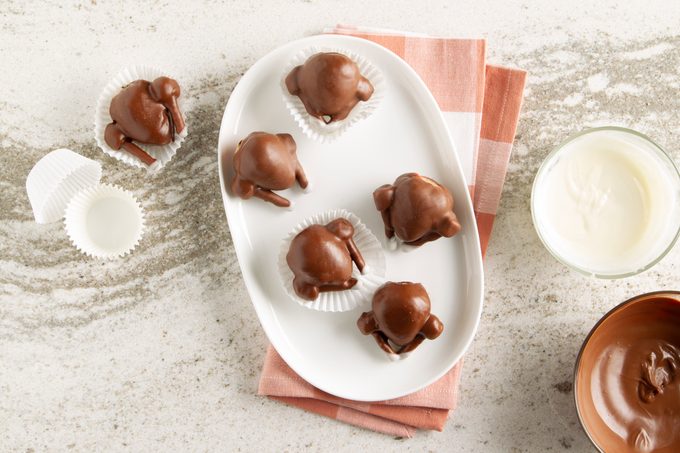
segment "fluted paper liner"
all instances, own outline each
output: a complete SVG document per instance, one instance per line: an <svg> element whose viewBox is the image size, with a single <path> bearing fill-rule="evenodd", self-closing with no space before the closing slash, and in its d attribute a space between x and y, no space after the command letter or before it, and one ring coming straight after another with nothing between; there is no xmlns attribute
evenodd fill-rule
<svg viewBox="0 0 680 453"><path fill-rule="evenodd" d="M387 250L395 252L396 251L407 253L412 252L420 247L408 244L399 238L395 235L391 238L385 238L385 246Z"/></svg>
<svg viewBox="0 0 680 453"><path fill-rule="evenodd" d="M295 227L292 231L284 240L279 254L278 267L281 280L287 294L294 300L304 307L315 310L327 312L344 312L360 307L368 308L371 300L376 289L385 283L386 267L385 257L380 243L370 230L364 225L356 215L344 209L336 209L309 217ZM286 261L286 256L293 238L304 229L315 224L325 225L337 218L345 218L354 226L353 240L365 261L365 267L362 275L354 264L352 276L358 280L357 284L351 289L340 291L321 292L316 300L312 301L301 298L296 294L292 284L294 276Z"/></svg>
<svg viewBox="0 0 680 453"><path fill-rule="evenodd" d="M175 155L188 133L188 127L185 116L185 129L180 133L175 135L174 141L169 144L160 146L141 143L133 140L135 144L157 160L153 165L148 166L137 157L122 149L118 151L109 147L105 140L105 129L112 121L109 111L111 100L129 83L142 79L150 82L158 77L170 75L156 67L137 65L124 69L108 83L100 95L97 102L94 124L95 139L98 145L106 154L135 167L147 168L151 174L159 170ZM178 101L183 115L182 100L185 93L181 92Z"/></svg>
<svg viewBox="0 0 680 453"><path fill-rule="evenodd" d="M289 61L281 78L283 101L296 122L306 136L321 143L328 143L336 139L354 124L369 117L378 106L383 96L384 87L382 74L369 60L360 55L341 48L319 47L314 46L299 52ZM322 120L313 116L308 113L299 97L289 93L285 83L285 78L295 67L305 63L310 56L322 52L333 52L342 54L353 60L357 65L362 75L373 85L374 91L371 97L366 101L359 101L345 119L327 124Z"/></svg>
<svg viewBox="0 0 680 453"><path fill-rule="evenodd" d="M30 201L36 222L42 224L56 222L62 218L67 205L75 194L84 189L98 184L102 174L101 166L98 162L84 157L68 149L58 149L49 153L37 162L28 175L26 182L27 193Z"/></svg>
<svg viewBox="0 0 680 453"><path fill-rule="evenodd" d="M400 353L389 353L385 351L383 351L385 355L390 361L394 362L407 359L411 354L414 351L398 354ZM390 340L388 340L388 344L394 349L399 349L399 346L394 343Z"/></svg>
<svg viewBox="0 0 680 453"><path fill-rule="evenodd" d="M144 218L143 211L139 203L131 193L117 186L104 184L95 187L91 187L75 195L67 207L64 220L67 233L71 241L81 252L93 257L110 259L124 256L135 248L143 235L144 227Z"/></svg>

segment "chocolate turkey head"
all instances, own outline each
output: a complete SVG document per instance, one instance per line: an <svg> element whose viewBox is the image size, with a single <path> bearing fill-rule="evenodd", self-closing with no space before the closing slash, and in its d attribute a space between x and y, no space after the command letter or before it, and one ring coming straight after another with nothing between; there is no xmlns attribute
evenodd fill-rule
<svg viewBox="0 0 680 453"><path fill-rule="evenodd" d="M353 287L358 281L352 277L352 266L354 262L359 270L363 270L365 263L353 240L354 229L351 223L343 218L338 218L325 225L311 225L296 235L290 245L286 258L287 263L294 275L293 287L297 295L306 300L315 300L320 292L345 290Z"/></svg>
<svg viewBox="0 0 680 453"><path fill-rule="evenodd" d="M105 141L114 150L124 149L137 157L148 165L154 164L155 159L131 141L155 145L165 145L173 142L176 133L180 133L184 130L185 124L177 103L177 99L180 95L180 87L176 81L167 77L160 77L151 82L144 80L137 80L127 85L112 99L109 110L110 115L113 121L105 128Z"/></svg>
<svg viewBox="0 0 680 453"><path fill-rule="evenodd" d="M358 329L365 335L373 335L379 346L389 354L403 354L414 350L425 339L436 339L443 330L443 325L438 318L430 313L430 299L425 289L420 283L400 282L388 282L377 290L372 299L372 311L363 313L357 322Z"/></svg>
<svg viewBox="0 0 680 453"><path fill-rule="evenodd" d="M454 201L450 191L433 180L415 173L408 173L399 176L392 185L383 185L374 191L373 196L376 208L381 212L385 228L385 233L388 238L395 236L408 245L418 246L441 237L451 237L460 231L461 227L453 210Z"/></svg>
<svg viewBox="0 0 680 453"><path fill-rule="evenodd" d="M235 175L231 185L232 193L244 199L248 199L254 196L282 207L290 207L290 201L272 191L276 190L284 190L293 186L296 180L303 189L307 187L308 181L296 154L296 143L290 134L271 134L263 132L253 132L239 142L233 157Z"/></svg>
<svg viewBox="0 0 680 453"><path fill-rule="evenodd" d="M318 53L310 57L303 65L295 67L288 75L285 80L286 86L290 94L298 96L309 114L327 123L344 120L359 101L367 101L373 93L373 86L366 78L361 75L358 66L349 58L339 53Z"/></svg>

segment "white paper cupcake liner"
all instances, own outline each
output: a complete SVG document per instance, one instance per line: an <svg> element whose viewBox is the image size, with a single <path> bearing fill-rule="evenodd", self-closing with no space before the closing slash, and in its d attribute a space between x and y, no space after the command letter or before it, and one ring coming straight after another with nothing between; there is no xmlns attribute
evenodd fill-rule
<svg viewBox="0 0 680 453"><path fill-rule="evenodd" d="M308 218L296 226L284 240L280 251L278 263L279 275L287 294L294 300L304 307L315 310L327 312L342 312L351 310L361 306L368 307L375 291L378 287L385 283L386 267L385 257L380 243L370 230L363 224L357 216L344 209L335 209ZM354 265L352 276L358 280L357 284L349 290L339 291L322 292L317 299L313 301L305 300L296 294L292 284L294 276L286 261L286 257L291 242L296 235L306 228L314 224L325 225L337 218L345 218L354 226L353 240L365 261L365 266L363 274L358 271Z"/></svg>
<svg viewBox="0 0 680 453"><path fill-rule="evenodd" d="M27 193L31 204L36 222L40 224L55 222L62 218L67 205L75 194L84 189L98 184L102 174L102 168L98 162L84 157L68 149L58 149L49 153L36 163L28 175L26 182Z"/></svg>
<svg viewBox="0 0 680 453"><path fill-rule="evenodd" d="M418 249L420 247L416 246L410 245L406 243L395 235L391 238L384 237L385 243L385 248L390 251L398 251L408 253Z"/></svg>
<svg viewBox="0 0 680 453"><path fill-rule="evenodd" d="M400 354L396 353L389 353L385 351L383 351L386 356L390 361L394 362L407 359L410 356L413 351L405 353ZM398 349L398 346L395 344L390 340L388 340L388 344L394 349Z"/></svg>
<svg viewBox="0 0 680 453"><path fill-rule="evenodd" d="M117 151L109 147L105 140L105 129L112 121L109 111L110 104L113 97L119 93L123 87L134 81L141 79L151 81L158 77L170 75L156 67L137 65L124 69L108 83L98 98L95 115L94 124L95 139L98 145L106 154L135 167L146 168L151 173L156 172L172 159L188 134L188 126L184 115L185 127L181 133L175 135L175 140L169 144L160 146L146 144L135 141L133 142L157 160L153 165L148 166L137 157L124 150ZM185 95L183 92L178 99L180 110L184 114L182 107L182 100Z"/></svg>
<svg viewBox="0 0 680 453"><path fill-rule="evenodd" d="M76 194L67 206L64 220L67 234L72 242L81 252L93 257L111 259L123 256L132 251L138 244L143 234L144 228L144 215L140 204L131 193L117 186L104 184L95 187L91 187Z"/></svg>
<svg viewBox="0 0 680 453"><path fill-rule="evenodd" d="M298 125L306 136L321 143L327 143L336 139L344 133L348 128L371 115L379 104L384 94L383 79L381 72L366 58L358 54L340 48L320 47L314 46L299 52L289 61L281 78L281 84L284 103ZM362 75L370 81L374 88L374 92L368 101L360 101L352 110L346 119L328 124L308 113L299 97L289 93L285 84L285 78L295 67L305 63L310 56L321 52L334 52L342 54L353 60L357 65Z"/></svg>

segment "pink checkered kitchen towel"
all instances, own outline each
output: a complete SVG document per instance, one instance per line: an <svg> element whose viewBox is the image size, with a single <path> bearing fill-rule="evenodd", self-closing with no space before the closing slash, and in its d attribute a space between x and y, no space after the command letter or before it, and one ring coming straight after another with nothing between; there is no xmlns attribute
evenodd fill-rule
<svg viewBox="0 0 680 453"><path fill-rule="evenodd" d="M519 70L485 65L485 41L480 39L457 39L439 38L381 30L339 26L325 31L361 37L380 44L399 55L416 70L431 90L441 109L452 134L473 199L483 254L486 250L501 194L521 106L526 72ZM412 437L417 429L442 430L451 410L456 408L462 361L457 364L441 379L420 391L394 400L372 403L359 402L342 399L323 392L303 380L283 361L273 347L269 346L261 376L258 393L300 408L361 427L397 436Z"/></svg>

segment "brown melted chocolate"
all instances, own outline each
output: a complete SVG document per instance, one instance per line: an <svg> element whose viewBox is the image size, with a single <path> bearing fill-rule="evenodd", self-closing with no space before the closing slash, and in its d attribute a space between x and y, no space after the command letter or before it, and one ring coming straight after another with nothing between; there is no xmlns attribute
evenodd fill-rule
<svg viewBox="0 0 680 453"><path fill-rule="evenodd" d="M363 313L357 322L358 329L365 335L373 335L379 347L389 354L402 354L410 352L417 348L424 339L436 339L443 330L443 325L437 317L430 313L431 306L429 297L424 287L420 283L402 282L388 282L379 288L374 295L372 301L372 311Z"/></svg>
<svg viewBox="0 0 680 453"><path fill-rule="evenodd" d="M575 389L577 404L582 421L594 443L601 449L608 452L653 452L668 453L680 451L680 294L666 293L657 293L644 296L618 307L595 328L583 348L577 368Z"/></svg>
<svg viewBox="0 0 680 453"><path fill-rule="evenodd" d="M287 263L294 275L293 287L297 295L306 300L315 300L320 292L345 290L353 287L358 281L352 277L353 262L361 272L365 265L362 255L353 241L354 227L349 221L343 218L334 220L326 225L311 225L296 235L291 242L286 258Z"/></svg>
<svg viewBox="0 0 680 453"><path fill-rule="evenodd" d="M373 86L366 78L361 75L356 63L346 56L339 53L330 53L313 54L304 64L296 67L289 73L285 80L286 86L290 94L298 96L309 114L328 123L344 120L359 101L367 101L373 93Z"/></svg>
<svg viewBox="0 0 680 453"><path fill-rule="evenodd" d="M433 180L415 173L407 173L398 177L393 184L386 184L375 190L373 194L375 206L381 213L387 238L391 238L395 235L409 245L418 246L441 237L451 237L460 231L461 227L453 210L454 202L452 195L446 188Z"/></svg>
<svg viewBox="0 0 680 453"><path fill-rule="evenodd" d="M131 141L155 145L165 145L174 141L175 134L183 132L185 125L184 120L177 103L177 99L180 95L180 88L176 81L167 77L160 77L151 82L144 80L137 80L127 85L112 99L109 110L110 115L113 121L105 129L105 141L114 150L124 149L139 158L148 165L153 164L156 160Z"/></svg>

